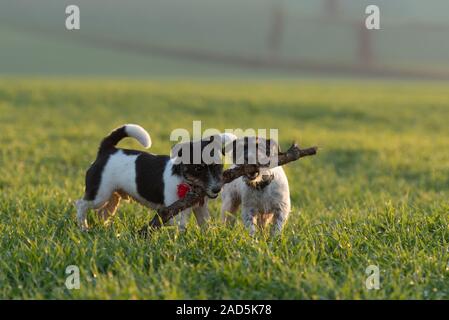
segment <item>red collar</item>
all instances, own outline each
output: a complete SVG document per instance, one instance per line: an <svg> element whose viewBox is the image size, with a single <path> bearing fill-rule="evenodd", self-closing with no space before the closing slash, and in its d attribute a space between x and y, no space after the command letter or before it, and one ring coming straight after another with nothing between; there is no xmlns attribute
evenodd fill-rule
<svg viewBox="0 0 449 320"><path fill-rule="evenodd" d="M183 199L186 195L191 189L191 188L188 184L184 183L183 183L177 185L177 194L178 198ZM198 205L203 206L204 204L204 199L201 199L203 200L199 201Z"/></svg>
<svg viewBox="0 0 449 320"><path fill-rule="evenodd" d="M185 183L182 183L177 185L177 196L182 199L182 197L183 199L186 195L190 190L191 189L189 185Z"/></svg>

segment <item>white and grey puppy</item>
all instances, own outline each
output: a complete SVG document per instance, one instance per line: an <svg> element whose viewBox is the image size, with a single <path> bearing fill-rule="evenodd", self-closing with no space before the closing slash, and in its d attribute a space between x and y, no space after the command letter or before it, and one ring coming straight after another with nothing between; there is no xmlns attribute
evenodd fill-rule
<svg viewBox="0 0 449 320"><path fill-rule="evenodd" d="M241 177L228 184L224 185L222 193L222 202L221 215L224 222L234 223L237 212L240 206L242 207L241 213L245 227L249 230L250 235L254 235L256 230L256 226L265 227L268 223L273 222L272 233L279 234L282 230L288 218L291 208L289 187L287 178L282 166L273 168L262 168L255 174ZM241 154L243 157L243 163L255 163L250 160L266 158L276 154L279 152L278 144L273 140L254 137L245 137L232 142L233 156L233 162L241 165L242 162L237 162L237 155Z"/></svg>
<svg viewBox="0 0 449 320"><path fill-rule="evenodd" d="M181 197L179 190L179 186L198 186L204 189L209 198L217 198L222 186L222 177L223 165L221 161L204 163L202 156L199 162L190 161L179 161L179 157L184 159L185 148L179 148L173 157L166 155L156 155L136 150L121 149L116 147L119 141L127 137L132 137L136 139L146 148L151 147L151 140L149 134L140 126L133 124L128 124L114 130L101 142L96 159L87 171L85 181L85 192L83 198L76 202L78 223L82 230L88 230L87 213L88 209L95 209L106 224L115 213L121 198L127 199L131 198L148 207L154 209L170 205ZM211 137L200 141L188 143L188 160L193 160L194 150L201 152L215 139ZM198 224L203 225L210 217L206 197L204 203L193 208ZM185 229L191 209L186 209L176 218L180 228ZM220 134L219 138L226 142L226 136ZM193 147L195 143L200 147Z"/></svg>

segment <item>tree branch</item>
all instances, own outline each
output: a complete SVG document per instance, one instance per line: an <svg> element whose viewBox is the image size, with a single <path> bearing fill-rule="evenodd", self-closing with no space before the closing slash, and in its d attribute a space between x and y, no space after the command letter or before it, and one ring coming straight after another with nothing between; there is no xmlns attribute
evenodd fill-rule
<svg viewBox="0 0 449 320"><path fill-rule="evenodd" d="M270 168L280 166L307 156L311 156L317 153L317 147L313 147L305 149L300 149L297 144L293 144L286 152L282 152L277 155L277 157L269 158L270 161L266 164L262 165L258 164L249 164L239 165L223 172L223 184L229 183L243 175L255 173L261 168ZM142 235L146 235L150 232L163 226L165 223L185 209L189 208L202 201L206 195L205 191L199 188L193 188L187 193L185 197L175 202L169 206L159 209L155 216L148 225L143 228L140 232Z"/></svg>

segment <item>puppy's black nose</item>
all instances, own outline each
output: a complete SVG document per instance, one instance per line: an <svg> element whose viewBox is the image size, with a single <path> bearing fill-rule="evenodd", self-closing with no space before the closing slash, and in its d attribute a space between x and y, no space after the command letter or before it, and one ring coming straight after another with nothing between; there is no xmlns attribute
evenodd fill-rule
<svg viewBox="0 0 449 320"><path fill-rule="evenodd" d="M214 193L219 193L221 190L221 188L219 187L214 187L211 191Z"/></svg>

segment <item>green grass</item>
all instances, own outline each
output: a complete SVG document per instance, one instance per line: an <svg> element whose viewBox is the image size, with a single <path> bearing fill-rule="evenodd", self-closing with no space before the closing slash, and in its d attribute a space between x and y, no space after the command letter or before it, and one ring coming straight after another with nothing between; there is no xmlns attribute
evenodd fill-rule
<svg viewBox="0 0 449 320"><path fill-rule="evenodd" d="M137 82L4 80L0 85L0 298L118 298L123 299L190 298L382 299L426 298L433 299L449 298L448 260L449 242L449 99L447 86L415 83L266 82L252 83L213 82L209 83L163 82L157 83ZM290 183L293 209L282 238L271 239L262 233L252 240L239 223L233 231L221 225L218 218L220 200L210 204L213 220L208 230L201 231L192 220L185 235L167 227L148 239L141 239L136 232L153 214L138 204L123 204L111 228L104 227L90 214L92 232L82 234L76 226L73 201L82 195L84 172L94 158L100 139L113 128L123 123L136 122L148 129L153 139L152 153L167 153L171 144L168 138L171 130L180 127L191 129L192 120L203 120L203 128L279 128L281 144L284 148L295 138L304 146L317 145L321 147L319 155L285 166ZM365 270L370 264L379 266L381 273L381 288L375 292L365 289ZM81 272L81 290L68 290L64 287L67 265L78 265ZM125 141L120 145L139 148L135 141Z"/></svg>

